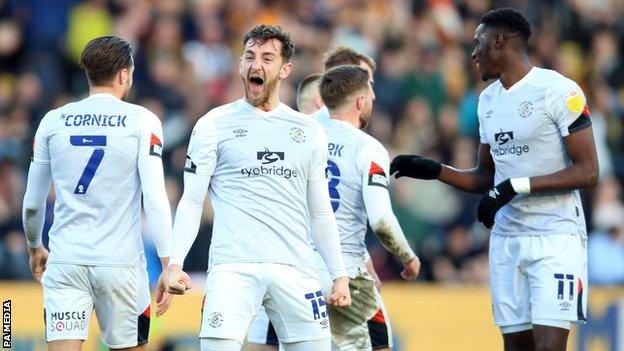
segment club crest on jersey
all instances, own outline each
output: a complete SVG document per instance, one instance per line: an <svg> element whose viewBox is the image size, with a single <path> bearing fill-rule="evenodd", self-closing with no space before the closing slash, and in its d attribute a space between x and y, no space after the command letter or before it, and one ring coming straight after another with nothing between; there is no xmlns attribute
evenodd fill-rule
<svg viewBox="0 0 624 351"><path fill-rule="evenodd" d="M368 185L374 186L378 186L382 187L387 188L388 184L388 179L385 172L379 165L372 161L369 169L368 180Z"/></svg>
<svg viewBox="0 0 624 351"><path fill-rule="evenodd" d="M297 127L292 127L294 128L291 128L290 132L292 139L298 143L302 143L306 141L306 136L303 130Z"/></svg>
<svg viewBox="0 0 624 351"><path fill-rule="evenodd" d="M223 320L223 316L221 313L217 312L214 312L210 314L209 319L209 323L211 327L216 328L220 327L222 324Z"/></svg>
<svg viewBox="0 0 624 351"><path fill-rule="evenodd" d="M529 101L525 101L521 103L519 108L518 111L521 117L526 118L530 116L531 116L532 113L534 108L532 103Z"/></svg>
<svg viewBox="0 0 624 351"><path fill-rule="evenodd" d="M150 155L160 157L162 157L162 143L160 139L156 135L152 133L151 135L150 144Z"/></svg>

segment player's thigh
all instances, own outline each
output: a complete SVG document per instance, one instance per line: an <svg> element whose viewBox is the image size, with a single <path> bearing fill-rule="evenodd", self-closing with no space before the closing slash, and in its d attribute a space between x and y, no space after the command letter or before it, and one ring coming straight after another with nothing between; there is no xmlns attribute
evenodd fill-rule
<svg viewBox="0 0 624 351"><path fill-rule="evenodd" d="M276 332L273 326L270 322L265 310L264 306L260 306L256 317L249 328L247 335L247 341L243 348L245 350L249 351L258 350L256 351L265 350L277 350L278 341Z"/></svg>
<svg viewBox="0 0 624 351"><path fill-rule="evenodd" d="M550 235L534 238L531 248L526 251L532 252L533 263L526 268L529 278L531 293L531 311L533 324L550 326L558 328L569 329L569 323L561 324L561 321L585 321L587 290L586 281L587 271L587 256L585 238L578 235Z"/></svg>
<svg viewBox="0 0 624 351"><path fill-rule="evenodd" d="M271 345L256 343L252 343L248 341L242 346L242 351L278 351L279 347L275 345Z"/></svg>
<svg viewBox="0 0 624 351"><path fill-rule="evenodd" d="M266 292L265 271L264 264L240 263L226 263L212 266L209 270L205 286L205 298L203 307L200 334L200 338L217 338L234 340L242 344L250 324L258 312L259 307Z"/></svg>
<svg viewBox="0 0 624 351"><path fill-rule="evenodd" d="M147 344L143 344L137 346L125 348L110 348L111 351L145 351L149 348L147 348Z"/></svg>
<svg viewBox="0 0 624 351"><path fill-rule="evenodd" d="M269 264L269 283L264 304L268 315L275 328L280 343L289 343L307 340L329 338L329 323L326 304L317 275L315 270L280 264Z"/></svg>
<svg viewBox="0 0 624 351"><path fill-rule="evenodd" d="M43 289L44 305L44 317L47 342L71 340L67 342L55 342L53 346L56 350L63 345L81 344L87 338L89 322L93 308L93 302L92 293L89 282L89 273L88 268L84 266L63 264L51 264L46 268L41 281ZM71 341L79 341L76 343Z"/></svg>
<svg viewBox="0 0 624 351"><path fill-rule="evenodd" d="M83 340L57 340L55 341L51 341L47 343L47 351L81 351L82 349Z"/></svg>
<svg viewBox="0 0 624 351"><path fill-rule="evenodd" d="M206 338L200 338L200 351L241 351L242 344L240 341L236 340L221 338L215 338L210 337Z"/></svg>
<svg viewBox="0 0 624 351"><path fill-rule="evenodd" d="M349 307L343 308L328 306L331 330L333 344L340 350L363 350L372 348L368 321L378 312L380 306L378 302L377 293L373 280L368 273L363 273L349 280L349 286L352 300L352 304Z"/></svg>
<svg viewBox="0 0 624 351"><path fill-rule="evenodd" d="M389 319L388 314L380 294L376 288L376 296L379 308L375 314L367 322L369 335L371 342L372 350L390 350L393 344L391 324Z"/></svg>
<svg viewBox="0 0 624 351"><path fill-rule="evenodd" d="M94 305L101 332L101 339L109 349L124 349L139 346L147 343L149 334L150 314L150 296L148 276L145 267L141 264L131 267L120 267L100 266L92 267L92 283L94 291Z"/></svg>
<svg viewBox="0 0 624 351"><path fill-rule="evenodd" d="M511 326L524 325L531 322L531 311L529 282L528 277L521 266L523 259L523 237L491 235L490 239L489 256L489 279L492 298L492 305L495 325L501 327L502 332L507 333L503 329Z"/></svg>

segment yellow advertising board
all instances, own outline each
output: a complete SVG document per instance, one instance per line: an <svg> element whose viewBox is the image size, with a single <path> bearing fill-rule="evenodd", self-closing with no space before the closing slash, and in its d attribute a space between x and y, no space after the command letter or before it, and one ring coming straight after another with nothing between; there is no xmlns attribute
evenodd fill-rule
<svg viewBox="0 0 624 351"><path fill-rule="evenodd" d="M445 286L422 284L394 283L385 285L382 290L395 336L395 350L403 351L490 350L502 350L502 340L498 330L493 324L489 291L487 287L458 285ZM590 324L581 328L575 328L571 334L568 351L624 351L624 330L624 289L604 289L592 288L590 294ZM0 297L3 302L11 301L10 317L12 350L45 350L42 299L42 289L37 283L26 283L0 282ZM187 295L175 298L172 307L163 317L157 318L153 313L150 334L151 350L157 350L157 346L167 342L174 345L173 350L199 350L197 335L199 326L202 295L200 291L194 291ZM85 345L84 350L98 350L103 349L99 341L96 319L91 318L89 339Z"/></svg>

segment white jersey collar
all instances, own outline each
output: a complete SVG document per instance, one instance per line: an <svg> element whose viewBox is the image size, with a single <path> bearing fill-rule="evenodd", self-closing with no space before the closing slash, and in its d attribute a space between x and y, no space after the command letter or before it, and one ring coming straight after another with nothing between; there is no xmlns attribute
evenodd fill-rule
<svg viewBox="0 0 624 351"><path fill-rule="evenodd" d="M284 104L280 101L278 105L278 106L271 110L267 111L265 111L250 104L244 99L246 98L240 98L239 103L243 104L247 109L251 110L260 115L264 117L271 117L273 116L279 111L283 108Z"/></svg>
<svg viewBox="0 0 624 351"><path fill-rule="evenodd" d="M109 93L105 93L104 92L100 93L97 93L89 95L87 98L91 98L104 97L113 98L117 100L120 100L114 95Z"/></svg>
<svg viewBox="0 0 624 351"><path fill-rule="evenodd" d="M501 81L501 84L502 92L506 93L510 93L514 91L519 87L525 84L526 84L537 70L537 66L533 66L527 74L514 84L508 89L505 89L505 88Z"/></svg>

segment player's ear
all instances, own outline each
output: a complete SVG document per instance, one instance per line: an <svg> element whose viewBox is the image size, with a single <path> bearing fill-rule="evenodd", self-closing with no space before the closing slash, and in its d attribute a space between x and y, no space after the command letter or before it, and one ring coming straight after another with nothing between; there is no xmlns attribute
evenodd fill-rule
<svg viewBox="0 0 624 351"><path fill-rule="evenodd" d="M316 109L319 109L324 106L324 104L320 95L315 95L312 101Z"/></svg>
<svg viewBox="0 0 624 351"><path fill-rule="evenodd" d="M118 85L124 85L126 81L130 80L129 79L129 70L126 68L122 68L117 75L116 78Z"/></svg>
<svg viewBox="0 0 624 351"><path fill-rule="evenodd" d="M282 65L280 70L279 77L280 79L284 79L288 77L292 70L292 64L291 62L287 62Z"/></svg>
<svg viewBox="0 0 624 351"><path fill-rule="evenodd" d="M356 107L358 111L362 111L364 107L365 103L365 99L364 96L360 95L358 95L356 99Z"/></svg>
<svg viewBox="0 0 624 351"><path fill-rule="evenodd" d="M496 50L500 50L503 48L505 40L505 37L500 33L496 33L494 36L494 47Z"/></svg>

